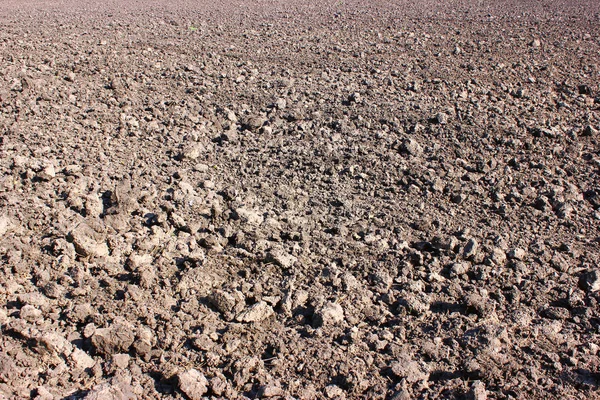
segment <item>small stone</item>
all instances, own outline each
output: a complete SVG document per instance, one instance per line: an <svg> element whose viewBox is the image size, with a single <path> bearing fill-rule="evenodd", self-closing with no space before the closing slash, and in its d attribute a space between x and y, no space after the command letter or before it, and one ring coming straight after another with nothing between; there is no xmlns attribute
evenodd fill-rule
<svg viewBox="0 0 600 400"><path fill-rule="evenodd" d="M102 328L96 329L90 340L98 352L105 355L109 355L122 352L127 352L133 343L134 341L134 333L130 326L124 323L116 323L108 328Z"/></svg>
<svg viewBox="0 0 600 400"><path fill-rule="evenodd" d="M484 382L479 381L475 381L472 386L471 388L472 400L487 400L487 393Z"/></svg>
<svg viewBox="0 0 600 400"><path fill-rule="evenodd" d="M592 95L592 91L590 87L588 85L582 84L583 85L578 85L578 93L581 95Z"/></svg>
<svg viewBox="0 0 600 400"><path fill-rule="evenodd" d="M266 263L273 263L280 266L284 268L291 268L297 260L297 258L289 254L284 250L280 248L276 248L269 251L265 259Z"/></svg>
<svg viewBox="0 0 600 400"><path fill-rule="evenodd" d="M266 122L266 120L264 117L256 116L253 116L246 118L243 125L245 129L247 129L251 131L256 131L262 127Z"/></svg>
<svg viewBox="0 0 600 400"><path fill-rule="evenodd" d="M570 312L566 308L560 307L548 307L543 310L542 311L541 313L543 317L551 319L558 320L568 319L570 316Z"/></svg>
<svg viewBox="0 0 600 400"><path fill-rule="evenodd" d="M421 145L415 140L411 138L404 140L402 146L402 151L403 151L413 156L419 156L422 152L423 151Z"/></svg>
<svg viewBox="0 0 600 400"><path fill-rule="evenodd" d="M423 315L429 312L431 307L430 304L430 300L428 296L424 293L418 293L413 295L409 296L405 299L405 303L404 305L408 311L410 313L414 315Z"/></svg>
<svg viewBox="0 0 600 400"><path fill-rule="evenodd" d="M210 381L210 388L214 395L218 396L222 396L223 394L227 389L227 384L224 380L219 377L213 377Z"/></svg>
<svg viewBox="0 0 600 400"><path fill-rule="evenodd" d="M85 223L80 223L74 230L70 232L75 248L79 254L85 257L105 257L109 255L109 250L107 244L103 242L99 242L97 239L98 235L90 226Z"/></svg>
<svg viewBox="0 0 600 400"><path fill-rule="evenodd" d="M336 303L328 302L319 310L315 314L314 318L314 322L317 327L322 326L328 326L338 324L344 322L344 313L343 309L340 305Z"/></svg>
<svg viewBox="0 0 600 400"><path fill-rule="evenodd" d="M55 282L51 282L47 284L46 284L43 289L44 294L49 298L53 299L57 299L63 296L64 292L64 287L59 284Z"/></svg>
<svg viewBox="0 0 600 400"><path fill-rule="evenodd" d="M528 92L526 88L518 88L517 90L512 93L514 93L513 96L520 99L526 97Z"/></svg>
<svg viewBox="0 0 600 400"><path fill-rule="evenodd" d="M343 285L346 291L347 290L351 290L356 289L360 287L360 283L356 277L351 273L349 272L345 272L341 277Z"/></svg>
<svg viewBox="0 0 600 400"><path fill-rule="evenodd" d="M0 215L0 237L4 236L9 230L11 226L11 222L8 216L4 215Z"/></svg>
<svg viewBox="0 0 600 400"><path fill-rule="evenodd" d="M443 179L441 179L438 177L429 182L433 191L439 193L443 192L443 191L446 186L446 185Z"/></svg>
<svg viewBox="0 0 600 400"><path fill-rule="evenodd" d="M231 295L221 290L215 290L210 298L210 302L222 313L227 313L232 311L236 304L236 299Z"/></svg>
<svg viewBox="0 0 600 400"><path fill-rule="evenodd" d="M4 352L0 352L0 382L10 382L14 376L19 376L20 372L20 368L16 364L12 357L10 357Z"/></svg>
<svg viewBox="0 0 600 400"><path fill-rule="evenodd" d="M415 81L414 81L410 83L409 84L407 88L407 89L416 93L422 92L421 91L421 85L419 82Z"/></svg>
<svg viewBox="0 0 600 400"><path fill-rule="evenodd" d="M345 392L339 386L335 385L327 385L324 390L327 397L327 398L334 399L345 399L346 397Z"/></svg>
<svg viewBox="0 0 600 400"><path fill-rule="evenodd" d="M70 358L73 364L76 369L81 369L86 370L84 369L92 368L96 363L93 358L84 351L76 347L70 356Z"/></svg>
<svg viewBox="0 0 600 400"><path fill-rule="evenodd" d="M43 386L41 386L36 389L36 395L34 399L35 400L54 400L54 395L47 389Z"/></svg>
<svg viewBox="0 0 600 400"><path fill-rule="evenodd" d="M205 189L214 189L215 187L215 183L213 181L209 180L204 180L202 183L202 187Z"/></svg>
<svg viewBox="0 0 600 400"><path fill-rule="evenodd" d="M499 266L503 266L505 263L507 258L506 254L503 250L498 248L493 248L492 253L488 256L487 261L490 265L491 264Z"/></svg>
<svg viewBox="0 0 600 400"><path fill-rule="evenodd" d="M249 307L247 310L242 311L236 318L237 321L242 322L259 322L267 319L274 314L273 308L264 301L261 301Z"/></svg>
<svg viewBox="0 0 600 400"><path fill-rule="evenodd" d="M115 368L123 370L127 368L129 364L130 358L129 354L114 354L112 357L111 363Z"/></svg>
<svg viewBox="0 0 600 400"><path fill-rule="evenodd" d="M407 357L401 357L401 359L392 363L391 368L393 374L399 378L405 379L409 383L415 383L424 381L428 379L429 374L425 372L419 363Z"/></svg>
<svg viewBox="0 0 600 400"><path fill-rule="evenodd" d="M84 338L91 338L95 332L96 331L96 327L94 323L88 323L84 328L82 332Z"/></svg>
<svg viewBox="0 0 600 400"><path fill-rule="evenodd" d="M285 109L287 105L287 101L283 98L279 98L275 101L274 106L280 110L281 110Z"/></svg>
<svg viewBox="0 0 600 400"><path fill-rule="evenodd" d="M208 351L212 350L215 346L215 344L213 340L210 335L204 334L200 334L192 340L192 345L197 349L204 351Z"/></svg>
<svg viewBox="0 0 600 400"><path fill-rule="evenodd" d="M93 313L94 315L95 309L88 303L76 304L67 314L68 319L74 322L80 323L84 323Z"/></svg>
<svg viewBox="0 0 600 400"><path fill-rule="evenodd" d="M221 136L220 137L222 141L227 142L235 142L238 140L239 136L238 131L235 126L231 126L229 130L223 132Z"/></svg>
<svg viewBox="0 0 600 400"><path fill-rule="evenodd" d="M358 103L362 102L362 97L360 93L356 92L354 92L349 96L348 101L351 103Z"/></svg>
<svg viewBox="0 0 600 400"><path fill-rule="evenodd" d="M45 296L38 292L32 292L28 293L19 294L17 297L18 302L24 305L30 305L35 306L42 309L46 308L48 305L48 301Z"/></svg>
<svg viewBox="0 0 600 400"><path fill-rule="evenodd" d="M180 155L182 159L195 160L199 158L201 154L202 154L206 151L205 147L201 144L197 143L193 143L184 147Z"/></svg>
<svg viewBox="0 0 600 400"><path fill-rule="evenodd" d="M30 322L34 322L43 318L43 316L42 311L31 305L26 305L21 308L20 313L20 318Z"/></svg>
<svg viewBox="0 0 600 400"><path fill-rule="evenodd" d="M530 42L530 46L535 48L539 48L541 45L541 41L538 39L534 39L534 40Z"/></svg>
<svg viewBox="0 0 600 400"><path fill-rule="evenodd" d="M56 172L54 167L52 164L48 164L39 172L35 175L40 179L46 181L50 181L56 177Z"/></svg>
<svg viewBox="0 0 600 400"><path fill-rule="evenodd" d="M63 172L66 175L74 176L78 174L82 171L82 167L80 165L72 164L71 164L64 167Z"/></svg>
<svg viewBox="0 0 600 400"><path fill-rule="evenodd" d="M567 259L566 259L561 255L557 253L555 253L549 263L553 266L552 267L559 271L563 272L567 272L570 268L570 264Z"/></svg>
<svg viewBox="0 0 600 400"><path fill-rule="evenodd" d="M595 292L600 291L600 269L596 269L589 271L582 276L580 282L580 286L585 290L589 292Z"/></svg>
<svg viewBox="0 0 600 400"><path fill-rule="evenodd" d="M221 312L226 320L231 320L233 317L235 315L242 311L245 304L245 299L242 293L235 291L231 294L226 292L222 290L214 290L209 297L210 303L220 312Z"/></svg>
<svg viewBox="0 0 600 400"><path fill-rule="evenodd" d="M436 236L432 242L433 247L439 249L443 249L453 251L456 249L459 244L459 242L457 238L453 236L444 237L440 237L438 236L437 238Z"/></svg>
<svg viewBox="0 0 600 400"><path fill-rule="evenodd" d="M190 400L201 400L203 396L208 390L208 381L203 374L195 369L190 369L182 373L178 374L179 388Z"/></svg>
<svg viewBox="0 0 600 400"><path fill-rule="evenodd" d="M473 238L471 238L467 243L464 248L464 253L463 251L464 258L468 259L471 258L476 257L479 251L479 245L477 241Z"/></svg>
<svg viewBox="0 0 600 400"><path fill-rule="evenodd" d="M587 125L584 129L583 132L583 136L597 136L598 132L598 130L591 125Z"/></svg>
<svg viewBox="0 0 600 400"><path fill-rule="evenodd" d="M148 327L144 326L139 328L138 329L136 339L134 342L133 347L137 354L143 357L150 355L153 348L156 343L156 339L153 331Z"/></svg>
<svg viewBox="0 0 600 400"><path fill-rule="evenodd" d="M126 263L127 266L130 271L136 271L142 268L151 264L154 258L149 254L136 254L134 253L129 256Z"/></svg>
<svg viewBox="0 0 600 400"><path fill-rule="evenodd" d="M53 333L47 332L36 338L36 350L40 353L44 353L52 355L69 355L72 351L73 346L69 341L62 336L57 333Z"/></svg>
<svg viewBox="0 0 600 400"><path fill-rule="evenodd" d="M469 263L467 262L461 262L457 263L454 263L450 269L451 275L456 276L462 275L467 273L471 267Z"/></svg>
<svg viewBox="0 0 600 400"><path fill-rule="evenodd" d="M388 293L393 283L393 277L389 275L386 271L376 271L375 273L371 274L370 278L375 286L374 289L378 292L383 294Z"/></svg>
<svg viewBox="0 0 600 400"><path fill-rule="evenodd" d="M508 258L510 259L523 260L526 254L524 249L518 248L513 248L515 249L511 249L508 253Z"/></svg>
<svg viewBox="0 0 600 400"><path fill-rule="evenodd" d="M493 305L486 298L481 295L476 293L472 293L464 297L465 306L475 311L475 313L481 316L486 315L493 310Z"/></svg>
<svg viewBox="0 0 600 400"><path fill-rule="evenodd" d="M226 116L229 121L233 122L237 122L238 120L237 116L234 111L226 109Z"/></svg>
<svg viewBox="0 0 600 400"><path fill-rule="evenodd" d="M412 398L410 394L407 390L400 390L392 395L389 399L392 400L411 400Z"/></svg>
<svg viewBox="0 0 600 400"><path fill-rule="evenodd" d="M444 113L438 113L434 118L434 122L438 124L443 125L447 124L448 120L448 115Z"/></svg>
<svg viewBox="0 0 600 400"><path fill-rule="evenodd" d="M85 197L85 210L86 216L98 217L103 214L104 208L102 200L99 196L95 195L89 195Z"/></svg>
<svg viewBox="0 0 600 400"><path fill-rule="evenodd" d="M235 216L243 223L253 226L257 226L263 223L264 218L258 213L254 211L243 208L239 208L235 210Z"/></svg>
<svg viewBox="0 0 600 400"><path fill-rule="evenodd" d="M535 201L534 203L534 207L539 210L542 211L546 211L551 210L552 206L549 200L546 196L539 196Z"/></svg>
<svg viewBox="0 0 600 400"><path fill-rule="evenodd" d="M284 391L279 387L272 385L263 385L259 390L258 396L262 398L278 397L282 397L284 395Z"/></svg>
<svg viewBox="0 0 600 400"><path fill-rule="evenodd" d="M465 202L468 198L468 195L465 193L459 191L454 193L451 196L451 201L456 204L461 204Z"/></svg>
<svg viewBox="0 0 600 400"><path fill-rule="evenodd" d="M129 382L120 380L113 378L109 384L109 382L105 382L94 387L84 398L84 400L135 400L137 397L132 388Z"/></svg>
<svg viewBox="0 0 600 400"><path fill-rule="evenodd" d="M208 172L210 170L210 166L204 163L199 163L194 167L194 171L204 173Z"/></svg>
<svg viewBox="0 0 600 400"><path fill-rule="evenodd" d="M575 210L574 209L571 205L566 202L557 202L555 205L555 210L556 214L559 218L566 219L570 218L572 214L573 214Z"/></svg>

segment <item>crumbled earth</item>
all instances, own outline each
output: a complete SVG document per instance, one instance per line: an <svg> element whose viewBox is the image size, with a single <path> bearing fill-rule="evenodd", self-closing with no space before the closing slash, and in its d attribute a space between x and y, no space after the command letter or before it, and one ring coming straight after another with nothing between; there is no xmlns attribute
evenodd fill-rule
<svg viewBox="0 0 600 400"><path fill-rule="evenodd" d="M11 0L0 4L0 398L71 399L215 398L352 399L483 399L600 398L600 7L597 1L410 2L360 1L96 2Z"/></svg>

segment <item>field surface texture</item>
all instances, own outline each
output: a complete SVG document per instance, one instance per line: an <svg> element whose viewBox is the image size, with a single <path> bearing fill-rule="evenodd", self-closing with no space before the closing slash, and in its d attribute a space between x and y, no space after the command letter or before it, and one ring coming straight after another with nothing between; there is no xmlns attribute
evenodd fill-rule
<svg viewBox="0 0 600 400"><path fill-rule="evenodd" d="M0 1L0 399L58 399L117 400L148 399L600 399L600 1L354 1L73 1L4 1Z"/></svg>

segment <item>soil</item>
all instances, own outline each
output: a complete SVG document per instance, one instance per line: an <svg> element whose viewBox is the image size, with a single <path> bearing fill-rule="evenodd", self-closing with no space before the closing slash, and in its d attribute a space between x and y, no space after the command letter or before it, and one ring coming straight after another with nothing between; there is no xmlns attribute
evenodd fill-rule
<svg viewBox="0 0 600 400"><path fill-rule="evenodd" d="M0 3L0 399L197 399L206 398L355 399L600 399L600 4L596 1L442 1L214 1L94 2L13 0Z"/></svg>

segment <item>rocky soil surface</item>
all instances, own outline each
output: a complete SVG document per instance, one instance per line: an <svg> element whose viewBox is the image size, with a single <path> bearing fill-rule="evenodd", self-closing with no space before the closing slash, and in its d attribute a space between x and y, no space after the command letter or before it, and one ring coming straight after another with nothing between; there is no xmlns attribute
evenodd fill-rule
<svg viewBox="0 0 600 400"><path fill-rule="evenodd" d="M282 1L210 2L1 2L0 24L0 398L117 400L229 398L334 399L563 399L600 398L600 8L597 2L503 1L487 7L484 2Z"/></svg>

